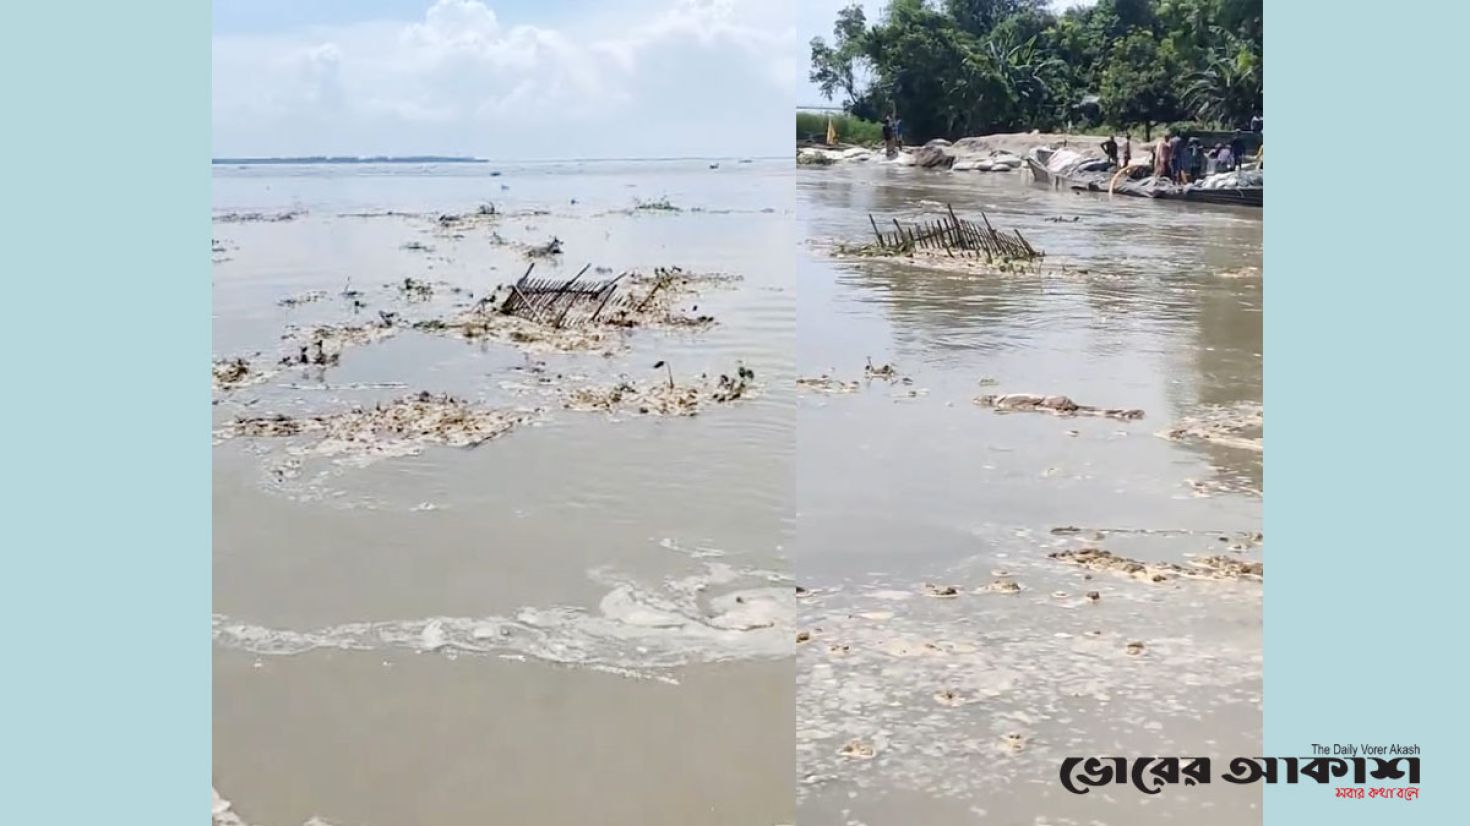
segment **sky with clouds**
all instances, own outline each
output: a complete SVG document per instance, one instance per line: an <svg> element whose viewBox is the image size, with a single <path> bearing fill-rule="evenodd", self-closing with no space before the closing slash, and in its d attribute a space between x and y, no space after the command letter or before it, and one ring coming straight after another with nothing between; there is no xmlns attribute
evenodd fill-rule
<svg viewBox="0 0 1470 826"><path fill-rule="evenodd" d="M804 79L805 47L799 45L791 0L632 0L625 2L502 0L214 0L212 145L216 156L465 154L498 159L788 155L797 77Z"/></svg>

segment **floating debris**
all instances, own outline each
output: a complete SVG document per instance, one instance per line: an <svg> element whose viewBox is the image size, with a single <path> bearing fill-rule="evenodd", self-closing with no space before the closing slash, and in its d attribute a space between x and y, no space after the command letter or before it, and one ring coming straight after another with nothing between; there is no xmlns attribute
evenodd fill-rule
<svg viewBox="0 0 1470 826"><path fill-rule="evenodd" d="M1236 449L1257 452L1263 452L1263 407L1258 403L1246 402L1230 407L1218 407L1206 408L1194 416L1183 419L1174 427L1159 435L1174 441L1201 441Z"/></svg>
<svg viewBox="0 0 1470 826"><path fill-rule="evenodd" d="M1090 570L1111 571L1149 582L1164 582L1172 577L1226 580L1263 580L1263 563L1245 561L1222 555L1214 555L1195 560L1189 566L1166 562L1147 563L1121 556L1100 548L1085 548L1078 550L1060 551L1049 554L1050 558L1076 565Z"/></svg>
<svg viewBox="0 0 1470 826"><path fill-rule="evenodd" d="M1232 579L1263 579L1263 563L1258 561L1246 561L1222 555L1210 555L1193 561L1195 568L1205 571L1213 578ZM1187 569L1192 573L1193 569Z"/></svg>
<svg viewBox="0 0 1470 826"><path fill-rule="evenodd" d="M398 217L424 217L422 213L406 212L391 210L384 211L363 211L338 213L336 217L369 218Z"/></svg>
<svg viewBox="0 0 1470 826"><path fill-rule="evenodd" d="M401 249L408 251L431 252L434 248L418 241L411 241L401 245Z"/></svg>
<svg viewBox="0 0 1470 826"><path fill-rule="evenodd" d="M1131 656L1137 656L1143 654L1146 648L1145 644L1140 641L1130 641L1125 647L1125 653Z"/></svg>
<svg viewBox="0 0 1470 826"><path fill-rule="evenodd" d="M876 748L872 743L862 740L854 739L843 746L839 751L840 755L851 759L870 760L876 756Z"/></svg>
<svg viewBox="0 0 1470 826"><path fill-rule="evenodd" d="M223 223L276 222L285 222L294 220L306 214L305 210L291 210L277 213L245 212L228 212L214 215L213 221Z"/></svg>
<svg viewBox="0 0 1470 826"><path fill-rule="evenodd" d="M391 314L381 315L382 323L377 325L323 325L307 329L289 329L283 338L293 343L293 347L279 362L281 366L335 366L340 360L341 353L349 347L374 343L395 335L398 329L392 321L397 318Z"/></svg>
<svg viewBox="0 0 1470 826"><path fill-rule="evenodd" d="M977 405L993 409L999 412L1045 412L1065 416L1098 416L1127 421L1143 419L1144 411L1137 409L1107 409L1078 404L1068 397L1059 395L1047 396L1031 394L1004 394L1000 395L983 395L973 400Z"/></svg>
<svg viewBox="0 0 1470 826"><path fill-rule="evenodd" d="M216 359L212 366L213 386L216 391L230 390L265 380L273 372L261 370L255 367L245 358L235 358L231 359Z"/></svg>
<svg viewBox="0 0 1470 826"><path fill-rule="evenodd" d="M527 352L576 351L606 348L610 356L613 347L621 345L615 331L602 328L586 328L564 329L483 309L476 309L447 320L431 319L413 323L414 329L426 332L446 332L455 334L467 340L497 340L519 347Z"/></svg>
<svg viewBox="0 0 1470 826"><path fill-rule="evenodd" d="M436 236L455 240L464 238L468 232L487 229L492 230L502 221L503 214L499 212L489 205L482 205L474 211L467 213L443 213L436 216L416 216L422 218L432 218L428 228Z"/></svg>
<svg viewBox="0 0 1470 826"><path fill-rule="evenodd" d="M1188 486L1195 497L1208 497L1222 494L1237 495L1259 498L1263 495L1260 487L1247 480L1238 478L1218 478L1206 480L1185 480L1184 484Z"/></svg>
<svg viewBox="0 0 1470 826"><path fill-rule="evenodd" d="M436 444L454 447L473 447L503 435L533 417L526 412L483 409L450 395L422 392L386 404L355 408L341 413L304 417L293 417L282 414L237 418L218 433L221 437L293 437L306 434L321 434L321 439L309 452L321 455L400 455L417 452L420 445Z"/></svg>
<svg viewBox="0 0 1470 826"><path fill-rule="evenodd" d="M530 258L553 257L563 254L563 244L558 238L554 237L548 241L540 245L536 245L531 247L526 250L525 255Z"/></svg>
<svg viewBox="0 0 1470 826"><path fill-rule="evenodd" d="M425 301L431 299L434 293L434 286L428 282L409 277L405 277L403 281L396 287L401 297L409 301Z"/></svg>
<svg viewBox="0 0 1470 826"><path fill-rule="evenodd" d="M891 364L874 365L870 356L864 370L864 376L869 379L882 379L891 381L895 381L899 379L899 375L895 367Z"/></svg>
<svg viewBox="0 0 1470 826"><path fill-rule="evenodd" d="M977 593L1015 594L1019 593L1023 590L1021 585L1013 580L1005 579L997 579L991 583L978 589Z"/></svg>
<svg viewBox="0 0 1470 826"><path fill-rule="evenodd" d="M588 264L571 279L533 278L534 263L518 281L501 287L455 318L418 321L414 328L429 331L450 331L469 339L497 339L531 350L582 350L620 346L620 332L635 328L690 329L714 324L714 318L706 314L690 314L681 309L684 301L698 296L700 286L738 280L738 275L688 273L678 268L658 268L652 276L629 272L610 279L583 279L592 265Z"/></svg>
<svg viewBox="0 0 1470 826"><path fill-rule="evenodd" d="M953 586L942 586L926 583L924 586L924 592L926 596L937 598L953 598L959 596L959 590Z"/></svg>
<svg viewBox="0 0 1470 826"><path fill-rule="evenodd" d="M1259 545L1264 541L1264 534L1259 531L1241 531L1233 532L1189 529L1119 528L1087 528L1069 525L1054 527L1048 530L1050 534L1058 536L1085 536L1093 541L1101 541L1108 535L1183 536L1213 536L1220 542L1237 542L1243 547Z"/></svg>
<svg viewBox="0 0 1470 826"><path fill-rule="evenodd" d="M649 211L682 212L681 208L673 205L666 196L657 200L647 201L635 199L635 210L640 211Z"/></svg>
<svg viewBox="0 0 1470 826"><path fill-rule="evenodd" d="M698 414L705 405L729 403L751 395L755 373L742 365L738 367L734 376L723 374L712 380L708 375L701 375L696 383L677 385L673 380L637 383L625 378L610 387L585 387L572 390L562 404L566 410L614 413L621 412L635 412L641 415L669 415L692 416ZM661 361L657 367L668 367Z"/></svg>
<svg viewBox="0 0 1470 826"><path fill-rule="evenodd" d="M949 707L957 707L976 702L976 698L972 696L947 688L933 694L935 702L941 705Z"/></svg>
<svg viewBox="0 0 1470 826"><path fill-rule="evenodd" d="M833 376L833 370L816 377L800 377L796 381L798 387L812 391L833 394L857 392L862 386L861 382L854 380L843 380ZM895 365L889 364L875 365L869 357L863 372L864 379L868 381L886 381L894 383L912 384L912 379L900 376ZM920 391L910 391L907 395L911 397L919 395Z"/></svg>
<svg viewBox="0 0 1470 826"><path fill-rule="evenodd" d="M818 377L803 377L796 379L797 387L813 391L833 394L857 392L861 386L858 381L845 381L835 378L828 374L824 374Z"/></svg>
<svg viewBox="0 0 1470 826"><path fill-rule="evenodd" d="M316 302L325 299L328 295L325 291L319 290L314 290L294 296L289 296L280 300L278 304L283 307L293 307L304 304Z"/></svg>

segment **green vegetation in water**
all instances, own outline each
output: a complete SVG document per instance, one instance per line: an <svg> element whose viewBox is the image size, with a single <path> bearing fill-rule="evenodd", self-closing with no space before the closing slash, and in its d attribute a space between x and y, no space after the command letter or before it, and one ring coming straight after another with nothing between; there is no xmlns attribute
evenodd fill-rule
<svg viewBox="0 0 1470 826"><path fill-rule="evenodd" d="M797 112L796 117L796 136L798 141L808 141L825 142L829 117L833 125L840 143L864 145L877 145L882 143L882 124L852 115L835 113L831 115L812 112Z"/></svg>
<svg viewBox="0 0 1470 826"><path fill-rule="evenodd" d="M1261 111L1263 93L1262 0L1102 0L1055 14L1046 0L892 0L878 21L870 24L860 4L839 11L830 42L820 37L812 40L810 76L828 99L840 100L853 115L875 119L896 111L912 141L1002 132L1096 128L1104 124L1141 129L1147 139L1155 125L1189 121L1239 130Z"/></svg>

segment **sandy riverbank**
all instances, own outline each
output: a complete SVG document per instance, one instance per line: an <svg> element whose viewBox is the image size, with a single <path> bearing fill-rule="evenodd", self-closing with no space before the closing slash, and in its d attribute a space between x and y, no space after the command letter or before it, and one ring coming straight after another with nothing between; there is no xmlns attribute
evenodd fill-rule
<svg viewBox="0 0 1470 826"><path fill-rule="evenodd" d="M1065 146L1089 156L1102 157L1100 146L1107 136L1033 132L1025 132L966 137L952 142L938 138L919 146L905 146L894 159L885 159L881 145L872 147L843 144L830 147L812 144L798 145L797 160L800 165L821 165L874 162L956 171L1015 171L1023 166L1022 159L1032 148ZM1135 153L1144 141L1134 140Z"/></svg>

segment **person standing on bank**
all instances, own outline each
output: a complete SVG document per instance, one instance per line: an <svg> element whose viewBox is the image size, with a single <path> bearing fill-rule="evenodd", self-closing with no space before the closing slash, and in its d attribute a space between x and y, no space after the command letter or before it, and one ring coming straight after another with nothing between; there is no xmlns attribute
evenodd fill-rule
<svg viewBox="0 0 1470 826"><path fill-rule="evenodd" d="M1216 172L1225 172L1233 170L1235 166L1235 159L1229 147L1222 144L1217 144L1215 156L1216 160Z"/></svg>
<svg viewBox="0 0 1470 826"><path fill-rule="evenodd" d="M1170 134L1166 132L1158 141L1155 147L1153 160L1154 164L1155 185L1162 179L1170 179L1172 167L1172 163Z"/></svg>

